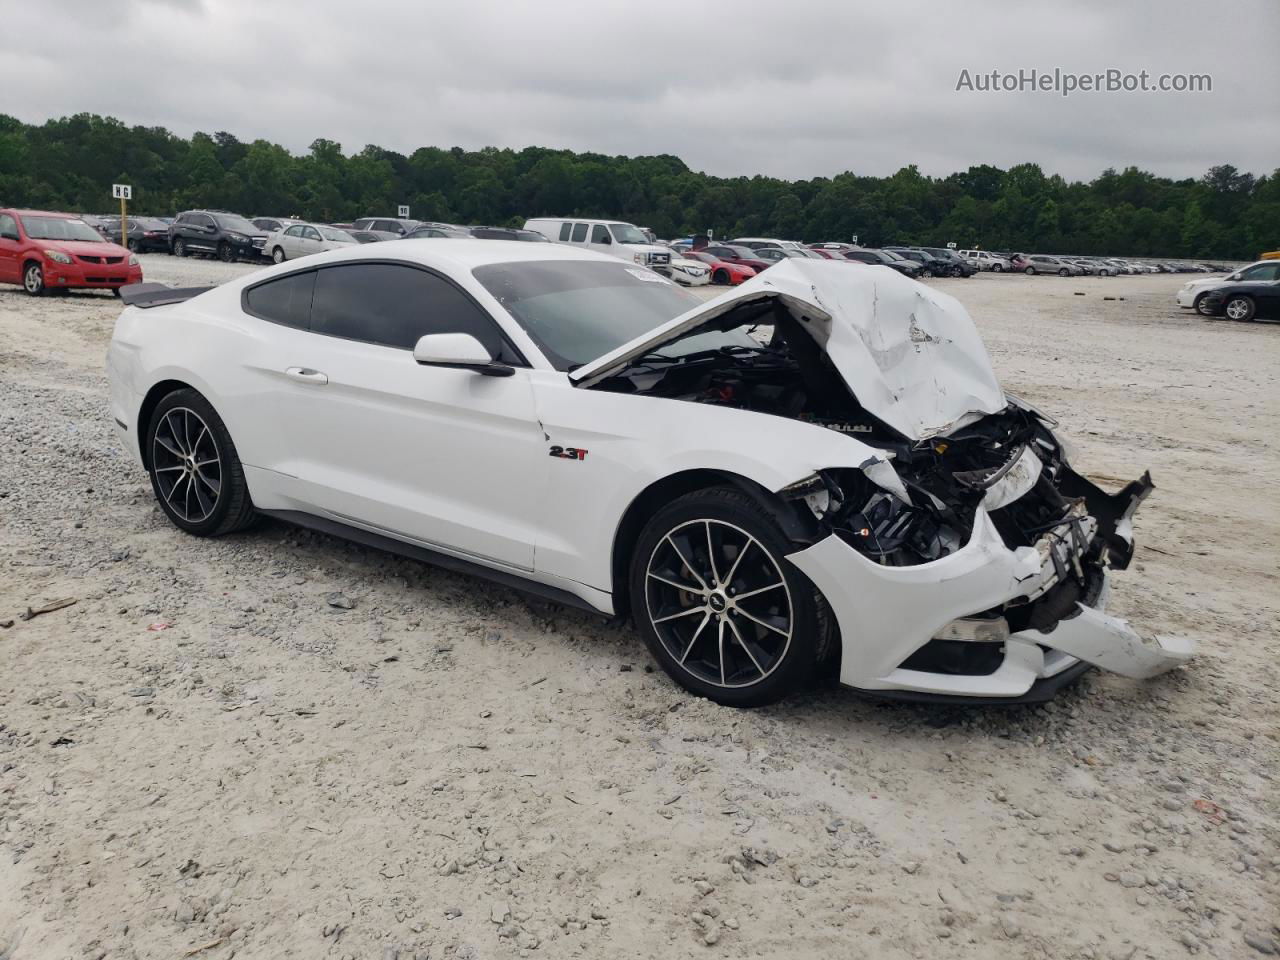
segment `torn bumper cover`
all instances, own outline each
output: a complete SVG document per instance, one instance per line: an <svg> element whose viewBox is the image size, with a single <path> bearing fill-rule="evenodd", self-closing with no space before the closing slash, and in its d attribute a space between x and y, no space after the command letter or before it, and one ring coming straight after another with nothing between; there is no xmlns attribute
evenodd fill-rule
<svg viewBox="0 0 1280 960"><path fill-rule="evenodd" d="M1045 699L1091 665L1132 678L1150 678L1186 662L1195 651L1192 640L1141 636L1122 619L1106 614L1109 566L1126 567L1133 552L1131 521L1135 510L1153 487L1147 475L1112 496L1072 472L1069 483L1090 513L1045 534L1034 546L1007 548L985 506L977 509L972 532L965 546L938 560L906 567L877 564L834 533L787 557L823 592L838 622L842 644L840 682L865 691L900 694L909 699L947 699L1011 701Z"/></svg>

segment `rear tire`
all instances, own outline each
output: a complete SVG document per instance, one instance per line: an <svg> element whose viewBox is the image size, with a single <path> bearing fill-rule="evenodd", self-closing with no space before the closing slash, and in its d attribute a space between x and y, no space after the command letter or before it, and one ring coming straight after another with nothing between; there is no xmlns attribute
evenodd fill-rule
<svg viewBox="0 0 1280 960"><path fill-rule="evenodd" d="M217 536L247 527L254 520L254 509L235 446L222 420L209 402L197 391L187 388L172 392L163 398L152 413L145 436L145 452L154 492L162 510L174 525L186 532L198 536Z"/></svg>
<svg viewBox="0 0 1280 960"><path fill-rule="evenodd" d="M1066 268L1061 268L1058 272L1058 276L1066 277L1070 275L1070 271Z"/></svg>
<svg viewBox="0 0 1280 960"><path fill-rule="evenodd" d="M127 245L128 249L133 253L141 252L141 243L136 239L130 239Z"/></svg>
<svg viewBox="0 0 1280 960"><path fill-rule="evenodd" d="M1003 268L1002 264L997 263L992 265L992 271L998 273L1003 272Z"/></svg>
<svg viewBox="0 0 1280 960"><path fill-rule="evenodd" d="M37 297L44 295L46 291L43 269L38 261L28 261L23 268L23 287L30 296Z"/></svg>
<svg viewBox="0 0 1280 960"><path fill-rule="evenodd" d="M712 276L712 284L727 285L729 282L729 277L727 272L723 270L716 270Z"/></svg>
<svg viewBox="0 0 1280 960"><path fill-rule="evenodd" d="M806 682L831 645L833 631L826 603L812 583L783 558L793 549L774 518L753 499L730 487L713 487L681 496L658 511L645 525L633 550L629 578L632 615L649 649L666 672L684 689L726 706L751 707L777 702Z"/></svg>
<svg viewBox="0 0 1280 960"><path fill-rule="evenodd" d="M1031 266L1027 266L1024 270L1025 275L1035 275L1036 273L1035 268Z"/></svg>

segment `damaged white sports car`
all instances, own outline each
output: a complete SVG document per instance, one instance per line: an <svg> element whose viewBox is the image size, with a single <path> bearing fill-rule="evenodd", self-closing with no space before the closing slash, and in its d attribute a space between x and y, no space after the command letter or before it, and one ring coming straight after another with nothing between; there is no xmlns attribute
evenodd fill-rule
<svg viewBox="0 0 1280 960"><path fill-rule="evenodd" d="M1192 655L1189 641L1145 638L1105 611L1108 569L1129 565L1134 511L1152 488L1147 476L1110 495L1073 471L1049 418L1002 392L972 321L955 299L894 273L817 260L787 260L715 300L702 304L650 270L564 246L437 240L363 246L271 268L210 290L128 287L108 357L113 413L127 447L150 473L156 497L175 525L198 536L230 532L261 513L506 582L606 614L631 614L657 660L680 685L722 703L743 706L773 702L822 668L853 688L886 695L996 701L1043 699L1093 665L1138 679L1169 670Z"/></svg>

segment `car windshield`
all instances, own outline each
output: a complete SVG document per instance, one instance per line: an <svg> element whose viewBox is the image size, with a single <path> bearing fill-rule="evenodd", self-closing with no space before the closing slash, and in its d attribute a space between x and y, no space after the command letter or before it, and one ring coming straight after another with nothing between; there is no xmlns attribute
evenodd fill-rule
<svg viewBox="0 0 1280 960"><path fill-rule="evenodd" d="M575 260L504 262L475 268L473 275L504 307L536 343L557 370L570 371L613 350L688 311L702 302L663 277L644 268L617 264ZM760 346L740 331L712 332L684 338L667 352L672 356L729 346Z"/></svg>
<svg viewBox="0 0 1280 960"><path fill-rule="evenodd" d="M258 228L242 217L236 215L218 214L214 218L223 230L246 233L253 233L260 232Z"/></svg>
<svg viewBox="0 0 1280 960"><path fill-rule="evenodd" d="M103 237L83 220L54 217L25 216L21 218L25 233L30 239L65 241L102 242Z"/></svg>
<svg viewBox="0 0 1280 960"><path fill-rule="evenodd" d="M639 229L632 225L623 223L609 224L609 229L616 241L620 243L635 244L649 244L649 240Z"/></svg>
<svg viewBox="0 0 1280 960"><path fill-rule="evenodd" d="M350 243L355 242L355 238L345 231L330 227L317 225L315 228L324 240Z"/></svg>

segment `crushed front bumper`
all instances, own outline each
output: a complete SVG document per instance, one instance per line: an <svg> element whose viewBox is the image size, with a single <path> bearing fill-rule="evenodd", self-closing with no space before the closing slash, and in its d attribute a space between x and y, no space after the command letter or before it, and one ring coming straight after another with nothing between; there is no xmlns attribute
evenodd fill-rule
<svg viewBox="0 0 1280 960"><path fill-rule="evenodd" d="M948 556L918 566L879 566L834 534L787 557L823 592L839 624L842 647L840 682L863 691L907 694L909 699L950 698L1005 701L1043 699L1091 665L1135 679L1156 676L1189 660L1195 644L1183 638L1144 638L1121 619L1106 614L1108 565L1124 568L1133 552L1131 521L1134 510L1152 488L1147 476L1115 495L1106 494L1087 482L1089 512L1097 527L1081 525L1087 536L1066 538L1050 533L1034 547L1007 548L986 510L979 507L968 544ZM982 643L987 667L973 672L920 667L917 653L940 637L964 650L966 631L957 627L972 623L984 616L991 629L973 631L973 644ZM997 612L1044 596L1073 576L1083 583L1074 601L1049 620L1023 617L1014 631ZM1083 568L1086 551L1093 559Z"/></svg>

